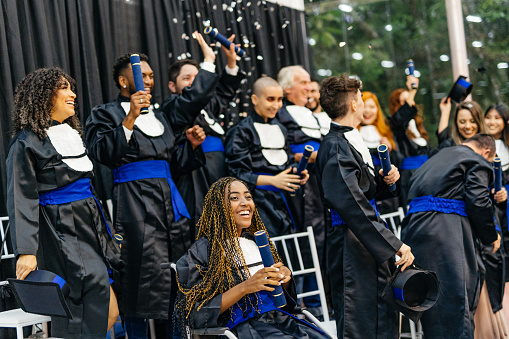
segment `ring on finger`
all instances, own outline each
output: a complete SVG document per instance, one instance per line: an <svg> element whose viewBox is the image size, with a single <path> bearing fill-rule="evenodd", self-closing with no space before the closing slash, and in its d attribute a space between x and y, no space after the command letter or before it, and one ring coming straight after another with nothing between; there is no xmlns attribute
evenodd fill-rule
<svg viewBox="0 0 509 339"><path fill-rule="evenodd" d="M143 103L143 99L141 98L140 100L140 104L142 104Z"/></svg>
<svg viewBox="0 0 509 339"><path fill-rule="evenodd" d="M286 184L290 187L291 185L291 183Z"/></svg>

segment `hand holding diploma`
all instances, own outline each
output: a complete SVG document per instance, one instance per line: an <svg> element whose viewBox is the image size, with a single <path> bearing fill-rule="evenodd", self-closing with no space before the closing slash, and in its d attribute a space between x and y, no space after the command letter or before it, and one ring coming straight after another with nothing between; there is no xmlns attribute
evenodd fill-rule
<svg viewBox="0 0 509 339"><path fill-rule="evenodd" d="M379 174L383 176L384 176L384 180L384 181L387 185L392 186L399 180L400 176L399 170L395 166L391 164L391 169L385 177L383 173L383 169L380 169Z"/></svg>
<svg viewBox="0 0 509 339"><path fill-rule="evenodd" d="M395 183L399 180L400 176L398 169L390 163L389 149L387 145L381 143L377 149L381 163L382 168L379 173L384 177L384 182L388 185L391 192L396 190Z"/></svg>

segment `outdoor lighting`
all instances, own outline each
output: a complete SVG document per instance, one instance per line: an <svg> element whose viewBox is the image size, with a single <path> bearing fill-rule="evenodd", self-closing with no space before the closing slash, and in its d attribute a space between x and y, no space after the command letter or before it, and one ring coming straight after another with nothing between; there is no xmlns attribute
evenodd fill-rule
<svg viewBox="0 0 509 339"><path fill-rule="evenodd" d="M509 64L506 62L500 62L502 63L498 63L497 66L498 69L505 69L509 68Z"/></svg>
<svg viewBox="0 0 509 339"><path fill-rule="evenodd" d="M384 60L381 62L381 66L385 68L390 68L394 67L394 62L392 61Z"/></svg>
<svg viewBox="0 0 509 339"><path fill-rule="evenodd" d="M476 48L480 48L483 47L483 43L480 41L473 41L472 44L472 46Z"/></svg>
<svg viewBox="0 0 509 339"><path fill-rule="evenodd" d="M476 23L480 23L482 22L482 18L478 16L470 15L469 14L466 18L467 21Z"/></svg>
<svg viewBox="0 0 509 339"><path fill-rule="evenodd" d="M354 11L353 10L352 6L345 4L340 4L338 7L341 11L350 13L350 12Z"/></svg>
<svg viewBox="0 0 509 339"><path fill-rule="evenodd" d="M352 58L356 60L361 60L363 59L363 55L360 53L356 53L358 52L352 54Z"/></svg>
<svg viewBox="0 0 509 339"><path fill-rule="evenodd" d="M440 58L441 61L446 62L450 60L449 56L444 54L445 55L441 55Z"/></svg>
<svg viewBox="0 0 509 339"><path fill-rule="evenodd" d="M344 47L346 44L346 42L340 42L339 45L339 47Z"/></svg>
<svg viewBox="0 0 509 339"><path fill-rule="evenodd" d="M414 70L414 76L417 78L419 78L421 75L420 71L416 70Z"/></svg>
<svg viewBox="0 0 509 339"><path fill-rule="evenodd" d="M313 46L316 45L316 40L312 38L310 38L309 41L309 45Z"/></svg>
<svg viewBox="0 0 509 339"><path fill-rule="evenodd" d="M392 31L393 28L391 24L389 24L385 26L385 30L388 31Z"/></svg>
<svg viewBox="0 0 509 339"><path fill-rule="evenodd" d="M317 72L318 75L321 76L330 76L332 75L332 71L329 69L318 69Z"/></svg>

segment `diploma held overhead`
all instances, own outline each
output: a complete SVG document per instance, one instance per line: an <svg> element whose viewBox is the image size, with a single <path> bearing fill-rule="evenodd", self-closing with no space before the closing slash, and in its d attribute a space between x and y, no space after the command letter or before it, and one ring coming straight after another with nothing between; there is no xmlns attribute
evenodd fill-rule
<svg viewBox="0 0 509 339"><path fill-rule="evenodd" d="M141 70L141 63L140 58L138 54L132 54L130 57L131 66L135 85L135 89L138 93L138 91L144 91L145 87ZM144 107L145 108L141 108L140 112L141 114L145 114L149 113L149 112L148 108Z"/></svg>
<svg viewBox="0 0 509 339"><path fill-rule="evenodd" d="M204 29L204 33L208 35L223 45L224 47L229 48L232 43L227 38L220 34L216 28L213 28L209 26ZM235 51L240 57L244 57L245 51L239 47L235 45Z"/></svg>

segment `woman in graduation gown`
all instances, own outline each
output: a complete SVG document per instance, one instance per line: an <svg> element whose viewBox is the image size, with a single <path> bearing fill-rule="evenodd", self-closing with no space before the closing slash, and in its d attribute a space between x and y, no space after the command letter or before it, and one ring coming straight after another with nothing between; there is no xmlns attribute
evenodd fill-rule
<svg viewBox="0 0 509 339"><path fill-rule="evenodd" d="M115 226L123 236L121 254L126 266L124 286L125 298L125 312L128 332L132 330L144 337L146 333L147 323L144 319L168 319L172 290L176 292L176 285L172 288L172 280L171 270L160 265L176 261L191 245L190 233L189 214L171 177L200 167L205 160L200 145L204 136L195 134L202 128L194 127L186 131L188 140L180 147L176 145L174 135L163 113L155 110L150 101L154 82L152 70L145 55L140 55L145 91L136 91L130 64L130 55L126 54L118 58L114 67L114 79L120 91L116 100L93 108L86 124L86 142L89 153L98 162L111 168L114 178ZM148 108L149 112L143 115L139 114L142 108Z"/></svg>
<svg viewBox="0 0 509 339"><path fill-rule="evenodd" d="M428 158L430 150L428 143L428 134L424 127L424 122L421 112L420 114L414 99L418 89L419 79L409 74L406 83L407 89L397 89L392 92L389 99L390 123L392 131L398 145L398 150L403 159L399 168L401 175L401 195L400 199L401 205L405 210L408 204L407 197L409 186L409 182L413 172L423 164Z"/></svg>
<svg viewBox="0 0 509 339"><path fill-rule="evenodd" d="M304 184L309 176L306 169L304 173L305 179L301 181L300 176L292 173L293 155L287 141L287 134L285 128L275 117L282 105L283 91L279 84L273 79L268 77L263 77L254 82L252 100L255 109L251 114L236 125L227 133L226 142L226 148L227 164L231 175L246 182L252 194L262 220L270 236L276 236L288 234L295 231L296 226L289 210L287 200L294 199L286 194L299 188L299 184Z"/></svg>
<svg viewBox="0 0 509 339"><path fill-rule="evenodd" d="M397 265L402 265L402 271L413 262L413 256L409 247L402 243L386 226L376 210L376 200L394 196L388 189L388 185L395 184L400 175L394 166L386 177L374 172L370 153L357 128L363 120L363 103L360 90L361 84L359 79L344 75L340 77L331 77L323 81L320 92L321 105L333 120L329 134L323 140L318 153L316 167L324 205L331 210L332 228L327 235L327 257L338 338L398 338L398 312L382 300L381 295ZM397 263L394 259L395 253L401 257Z"/></svg>
<svg viewBox="0 0 509 339"><path fill-rule="evenodd" d="M283 265L272 243L269 241L275 264L271 267L263 267L259 250L254 241L254 233L265 228L257 212L250 192L244 183L235 178L225 177L214 183L205 198L204 212L199 221L199 230L198 239L176 265L179 287L179 293L176 309L182 325L192 328L228 327L237 337L242 339L257 338L275 339L280 338L327 338L323 332L289 314L295 305L295 289L290 270ZM280 309L275 307L270 292L274 289L268 285L283 285L287 304ZM181 333L187 333L184 328Z"/></svg>
<svg viewBox="0 0 509 339"><path fill-rule="evenodd" d="M90 181L93 176L93 166L85 151L78 118L75 114L76 100L74 80L59 68L34 70L17 85L14 100L14 137L11 142L7 162L8 191L7 196L12 239L15 253L18 257L16 273L18 279L23 279L37 267L56 273L69 284L70 294L66 300L72 315L72 319L53 317L51 322L52 336L66 338L105 338L107 330L113 325L118 316L117 298L122 301L120 292L122 264L118 247L112 237L114 231L107 223L99 203L94 196ZM76 197L69 197L70 190ZM114 280L110 286L110 277Z"/></svg>

